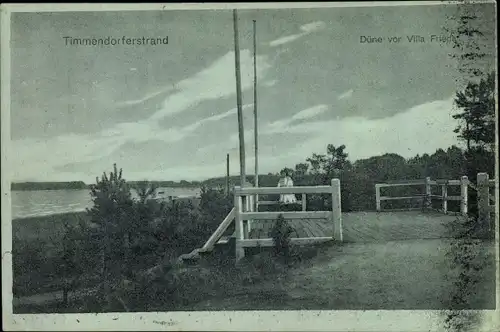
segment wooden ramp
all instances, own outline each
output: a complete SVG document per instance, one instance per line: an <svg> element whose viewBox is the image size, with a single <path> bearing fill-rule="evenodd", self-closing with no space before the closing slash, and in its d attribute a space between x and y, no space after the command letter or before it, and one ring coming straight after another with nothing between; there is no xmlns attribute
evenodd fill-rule
<svg viewBox="0 0 500 332"><path fill-rule="evenodd" d="M429 213L417 212L413 211L409 212L355 212L342 214L343 236L344 241L349 242L383 242L416 239L431 239L444 238L448 237L446 224L454 221L458 217L451 215L445 215L441 213L427 212ZM325 237L332 236L333 228L330 221L325 219L314 219L303 220L288 220L289 224L294 230L291 237L298 238ZM252 230L250 233L250 239L264 239L270 237L269 233L275 223L272 221L259 221L252 222Z"/></svg>

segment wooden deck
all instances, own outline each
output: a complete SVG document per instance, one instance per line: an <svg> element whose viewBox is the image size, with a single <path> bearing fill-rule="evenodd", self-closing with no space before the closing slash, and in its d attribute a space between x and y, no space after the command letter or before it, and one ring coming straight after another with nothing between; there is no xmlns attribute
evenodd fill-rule
<svg viewBox="0 0 500 332"><path fill-rule="evenodd" d="M446 227L445 224L456 219L456 216L432 212L425 213L424 212L355 212L342 214L343 234L344 241L349 242L381 242L416 239L434 239L447 237ZM295 230L292 234L292 238L324 237L332 236L333 230L331 223L327 220L323 219L317 219L313 220L289 220L289 225ZM262 221L258 220L253 222L250 234L250 239L261 239L270 238L269 232L275 222L270 220L266 221Z"/></svg>

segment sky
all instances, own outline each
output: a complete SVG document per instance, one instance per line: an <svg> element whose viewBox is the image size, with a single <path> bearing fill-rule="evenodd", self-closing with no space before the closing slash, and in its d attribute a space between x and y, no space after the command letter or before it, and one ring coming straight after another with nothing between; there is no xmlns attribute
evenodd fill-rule
<svg viewBox="0 0 500 332"><path fill-rule="evenodd" d="M132 180L199 180L224 175L226 154L230 154L231 174L239 173L238 127L236 107L235 59L232 10L168 11L16 13L11 16L11 165L13 181L83 181L90 183L104 171L110 171L114 162L123 169L125 178ZM253 112L253 51L252 20L256 20L257 32L258 119L260 173L276 172L285 166L292 167L314 153L325 153L327 144L345 144L351 161L391 152L407 157L427 153L456 144L453 96L457 89L457 63L449 55L452 43L431 41L431 35L446 36L442 26L450 23L446 16L455 13L456 6L427 6L239 10L239 31L247 173L254 173ZM168 38L168 45L68 45L65 38ZM480 15L492 16L492 7L476 6ZM362 36L383 39L381 43L361 42ZM409 42L413 35L424 37L424 42ZM401 37L400 42L389 42L389 37Z"/></svg>

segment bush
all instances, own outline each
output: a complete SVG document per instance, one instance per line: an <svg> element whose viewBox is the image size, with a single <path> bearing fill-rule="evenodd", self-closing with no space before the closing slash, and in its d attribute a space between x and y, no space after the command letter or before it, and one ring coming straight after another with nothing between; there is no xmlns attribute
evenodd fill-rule
<svg viewBox="0 0 500 332"><path fill-rule="evenodd" d="M282 214L280 214L277 219L273 227L270 232L270 235L273 240L274 247L273 248L275 256L284 260L287 264L291 256L290 248L291 246L291 235L294 231L292 227L288 225L288 222L284 218Z"/></svg>

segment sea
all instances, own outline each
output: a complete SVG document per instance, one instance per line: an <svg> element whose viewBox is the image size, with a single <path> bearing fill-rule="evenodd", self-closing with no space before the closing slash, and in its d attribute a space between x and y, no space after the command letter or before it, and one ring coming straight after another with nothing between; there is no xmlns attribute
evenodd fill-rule
<svg viewBox="0 0 500 332"><path fill-rule="evenodd" d="M83 211L92 206L90 191L86 189L82 190L54 190L32 191L11 191L12 213L12 219L41 216L63 213ZM180 198L187 197L199 196L200 192L200 188L158 188L156 192L163 192L162 196L175 196ZM137 197L136 193L132 190L132 197Z"/></svg>

